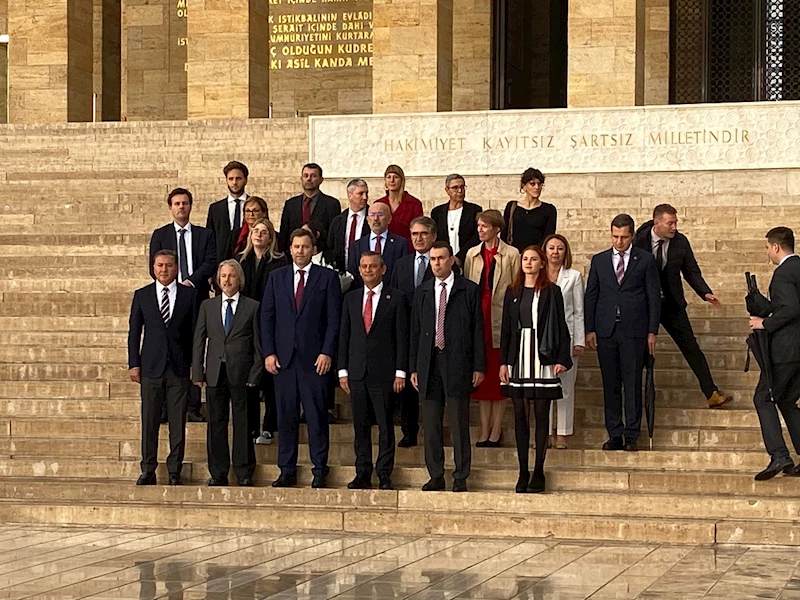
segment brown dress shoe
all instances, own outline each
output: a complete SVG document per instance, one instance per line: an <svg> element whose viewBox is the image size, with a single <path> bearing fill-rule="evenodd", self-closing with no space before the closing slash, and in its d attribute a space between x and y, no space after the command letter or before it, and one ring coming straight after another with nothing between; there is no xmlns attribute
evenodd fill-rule
<svg viewBox="0 0 800 600"><path fill-rule="evenodd" d="M725 394L719 391L715 391L712 395L708 400L708 404L709 408L714 409L719 408L733 400L733 397Z"/></svg>

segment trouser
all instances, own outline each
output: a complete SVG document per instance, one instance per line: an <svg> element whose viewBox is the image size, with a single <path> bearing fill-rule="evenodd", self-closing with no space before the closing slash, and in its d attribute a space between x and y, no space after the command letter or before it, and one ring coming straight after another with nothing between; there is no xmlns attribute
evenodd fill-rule
<svg viewBox="0 0 800 600"><path fill-rule="evenodd" d="M514 407L515 427L515 434L520 474L527 474L529 470L530 422L531 403L534 408L535 430L534 434L535 450L535 460L534 473L543 474L543 468L546 456L549 432L549 416L551 404L551 400L545 399L531 399L515 397L511 399Z"/></svg>
<svg viewBox="0 0 800 600"><path fill-rule="evenodd" d="M647 346L647 338L635 338L624 335L615 329L610 337L606 338L597 337L597 353L602 377L605 413L605 423L610 438L623 437L627 440L636 441L640 434L642 410L642 374ZM623 424L623 405L624 407L624 427Z"/></svg>
<svg viewBox="0 0 800 600"><path fill-rule="evenodd" d="M551 403L549 426L549 431L553 431L553 424L554 418L557 414L557 435L568 436L574 433L575 388L578 366L578 358L573 356L573 366L567 371L559 375L562 386L562 398Z"/></svg>
<svg viewBox="0 0 800 600"><path fill-rule="evenodd" d="M233 386L227 378L226 365L222 362L220 370L217 386L207 386L207 446L209 469L212 478L227 479L231 464L238 479L252 478L256 465L255 449L248 425L248 391L245 385ZM228 430L229 419L233 421L233 434L232 455L229 447Z"/></svg>
<svg viewBox="0 0 800 600"><path fill-rule="evenodd" d="M800 408L796 405L800 395L800 362L773 364L773 391L774 403L769 398L769 391L763 371L754 394L754 403L758 416L765 447L771 457L778 460L789 459L790 455L784 440L778 410L782 415L796 452L800 455Z"/></svg>
<svg viewBox="0 0 800 600"><path fill-rule="evenodd" d="M382 382L354 381L350 380L350 385L354 432L354 442L356 475L363 479L370 479L373 470L372 455L372 436L371 419L373 414L378 426L379 434L378 455L375 468L380 479L390 477L393 471L395 451L395 440L393 420L393 408L391 396L393 382Z"/></svg>
<svg viewBox="0 0 800 600"><path fill-rule="evenodd" d="M667 307L662 301L661 324L677 345L696 377L704 394L708 399L718 389L713 380L707 360L697 341L685 308L677 309L673 307Z"/></svg>
<svg viewBox="0 0 800 600"><path fill-rule="evenodd" d="M166 407L169 429L170 452L166 461L168 471L170 475L180 475L185 451L185 428L188 396L191 383L188 377L178 377L168 364L161 376L156 378L141 378L142 460L140 464L142 473L154 473L157 467L158 442L162 408Z"/></svg>
<svg viewBox="0 0 800 600"><path fill-rule="evenodd" d="M266 372L262 378L261 384L257 387L247 387L248 405L248 427L251 438L254 439L260 435L262 431L268 431L274 434L277 429L277 414L275 394L274 376ZM261 398L262 394L265 407L263 422L261 415Z"/></svg>
<svg viewBox="0 0 800 600"><path fill-rule="evenodd" d="M455 469L452 476L457 480L466 480L469 475L471 466L471 447L469 425L469 396L459 397L450 397L446 395L447 386L446 349L442 351L434 350L429 386L422 401L424 433L424 445L425 461L431 479L444 478L444 455L443 422L445 405L448 406L453 441Z"/></svg>
<svg viewBox="0 0 800 600"><path fill-rule="evenodd" d="M419 427L420 398L418 392L411 383L410 379L407 379L404 389L398 394L392 393L393 400L395 405L399 406L401 423L401 429L403 436L416 439L418 435Z"/></svg>

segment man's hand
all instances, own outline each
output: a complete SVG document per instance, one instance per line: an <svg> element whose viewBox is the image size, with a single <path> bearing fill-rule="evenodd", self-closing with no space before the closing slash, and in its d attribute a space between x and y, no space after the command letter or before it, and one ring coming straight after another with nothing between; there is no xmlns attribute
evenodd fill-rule
<svg viewBox="0 0 800 600"><path fill-rule="evenodd" d="M320 375L325 375L330 369L332 361L331 357L320 353L315 363L316 373Z"/></svg>
<svg viewBox="0 0 800 600"><path fill-rule="evenodd" d="M128 372L130 378L133 383L141 384L141 372L140 368L131 368Z"/></svg>
<svg viewBox="0 0 800 600"><path fill-rule="evenodd" d="M393 389L395 393L400 393L405 387L405 382L406 384L405 378L401 377L395 377L394 382Z"/></svg>
<svg viewBox="0 0 800 600"><path fill-rule="evenodd" d="M341 388L345 393L350 394L351 392L349 384L349 376L339 377L339 384Z"/></svg>
<svg viewBox="0 0 800 600"><path fill-rule="evenodd" d="M419 391L418 377L418 373L414 372L410 374L410 380L414 388L418 391Z"/></svg>
<svg viewBox="0 0 800 600"><path fill-rule="evenodd" d="M477 372L473 372L472 383L473 387L476 388L480 386L483 381L485 376L483 372L479 372L475 371Z"/></svg>
<svg viewBox="0 0 800 600"><path fill-rule="evenodd" d="M763 324L764 318L754 316L749 318L749 324L751 331L760 330L765 329Z"/></svg>
<svg viewBox="0 0 800 600"><path fill-rule="evenodd" d="M278 371L281 367L278 360L277 355L274 354L269 356L265 359L265 367L267 371L273 375L277 375Z"/></svg>
<svg viewBox="0 0 800 600"><path fill-rule="evenodd" d="M562 365L558 364L556 364L553 370L554 376L557 376L567 371L566 367Z"/></svg>
<svg viewBox="0 0 800 600"><path fill-rule="evenodd" d="M591 333L586 333L585 338L586 347L592 350L597 350L597 340L596 333Z"/></svg>
<svg viewBox="0 0 800 600"><path fill-rule="evenodd" d="M584 346L576 345L577 346L573 346L572 355L574 357L579 357L583 354L585 349Z"/></svg>
<svg viewBox="0 0 800 600"><path fill-rule="evenodd" d="M508 365L501 365L499 371L499 378L502 384L508 384L510 380L509 368Z"/></svg>
<svg viewBox="0 0 800 600"><path fill-rule="evenodd" d="M711 293L707 293L709 294L705 294L704 299L705 301L710 303L714 308L719 309L722 307L721 301L715 296Z"/></svg>
<svg viewBox="0 0 800 600"><path fill-rule="evenodd" d="M647 341L649 354L653 356L655 355L656 343L657 335L650 333L647 337Z"/></svg>
<svg viewBox="0 0 800 600"><path fill-rule="evenodd" d="M182 282L182 286L183 285L187 287L194 287L194 284L190 281L187 279Z"/></svg>
<svg viewBox="0 0 800 600"><path fill-rule="evenodd" d="M194 385L200 388L201 388L205 387L206 383L204 382L194 382ZM251 386L253 384L247 384L247 386Z"/></svg>

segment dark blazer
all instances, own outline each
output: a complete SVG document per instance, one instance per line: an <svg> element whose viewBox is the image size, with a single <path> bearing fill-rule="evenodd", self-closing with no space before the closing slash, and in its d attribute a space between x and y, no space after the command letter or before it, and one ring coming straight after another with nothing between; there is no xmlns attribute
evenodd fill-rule
<svg viewBox="0 0 800 600"><path fill-rule="evenodd" d="M670 240L667 255L667 261L664 269L659 269L659 274L666 307L674 309L682 309L687 307L681 275L701 299L713 292L704 279L696 260L688 238L677 231L674 238ZM633 242L634 246L652 254L651 234L653 223L652 219L640 227Z"/></svg>
<svg viewBox="0 0 800 600"><path fill-rule="evenodd" d="M195 330L193 347L192 379L196 384L205 381L209 386L216 387L219 382L219 375L223 356L225 356L226 376L231 386L243 387L247 384L258 385L265 370L264 361L261 355L259 319L259 303L240 294L231 330L226 336L223 329L222 307L224 293L202 302Z"/></svg>
<svg viewBox="0 0 800 600"><path fill-rule="evenodd" d="M237 258L242 266L245 277L245 283L244 288L240 293L259 302L261 301L268 278L272 272L289 264L289 260L285 255L278 258L272 258L268 259L266 254L256 267L255 254L251 252L246 258L242 259L240 254Z"/></svg>
<svg viewBox="0 0 800 600"><path fill-rule="evenodd" d="M132 302L129 324L128 345L128 368L140 368L142 377L155 378L161 377L168 363L178 377L189 377L192 357L192 344L196 310L196 291L189 287L178 284L175 304L169 326L166 327L160 313L160 304L156 297L156 284L153 283L135 291ZM144 340L142 341L142 330L144 330Z"/></svg>
<svg viewBox="0 0 800 600"><path fill-rule="evenodd" d="M600 337L611 337L616 325L621 333L633 338L645 338L649 333L658 334L661 302L658 270L652 253L633 247L628 266L621 284L618 284L612 260L612 249L604 251L592 257L585 298L585 328L587 333L595 333ZM615 324L618 309L620 322Z"/></svg>
<svg viewBox="0 0 800 600"><path fill-rule="evenodd" d="M383 260L387 268L384 278L387 282L391 280L393 269L398 260L408 254L408 241L387 231L385 233L386 237L382 251ZM369 234L355 241L352 245L349 251L348 270L354 277L353 288L363 286L358 267L360 260L361 254L370 249L370 232Z"/></svg>
<svg viewBox="0 0 800 600"><path fill-rule="evenodd" d="M209 279L215 277L218 264L214 234L211 230L191 223L191 249L193 265L193 273L189 278L197 292L197 296L200 302L209 296L210 288ZM177 252L177 239L173 222L155 230L151 237L149 248L149 265L150 275L154 280L153 263L155 254L160 250L165 249Z"/></svg>
<svg viewBox="0 0 800 600"><path fill-rule="evenodd" d="M415 252L401 257L396 263L392 271L390 286L403 292L408 299L410 305L412 305L416 290L415 285L415 264L417 256ZM423 283L434 277L428 260L426 270L423 276Z"/></svg>
<svg viewBox="0 0 800 600"><path fill-rule="evenodd" d="M458 234L459 242L459 251L456 255L460 260L463 265L467 251L480 243L477 230L477 215L484 210L482 207L476 204L464 201L462 213L459 224ZM431 218L437 223L437 241L444 241L449 242L448 213L449 202L435 207L431 212Z"/></svg>
<svg viewBox="0 0 800 600"><path fill-rule="evenodd" d="M446 309L445 318L445 353L447 360L447 388L445 392L447 397L466 397L473 391L472 380L473 372L486 372L486 359L480 289L478 285L460 276L456 276ZM421 283L415 296L411 316L411 334L409 348L409 372L417 372L420 397L425 398L427 394L434 350L436 327L435 285L439 280L435 278Z"/></svg>
<svg viewBox="0 0 800 600"><path fill-rule="evenodd" d="M328 244L324 257L327 263L333 265L338 271L343 272L347 270L347 264L345 258L345 253L347 221L349 209L346 209L334 218L329 227L327 240ZM361 237L370 235L370 229L367 218L365 218L361 233Z"/></svg>
<svg viewBox="0 0 800 600"><path fill-rule="evenodd" d="M208 216L206 219L206 227L214 232L214 239L217 245L217 265L223 261L233 257L233 246L239 238L239 233L241 230L241 223L239 227L236 231L231 230L231 219L228 213L228 198L226 197L213 203L208 208Z"/></svg>
<svg viewBox="0 0 800 600"><path fill-rule="evenodd" d="M282 368L287 368L295 355L304 369L313 369L313 365L320 354L324 354L334 359L338 340L342 297L339 277L334 270L310 264L300 310L296 310L294 287L294 270L291 264L275 271L268 279L261 306L261 339L263 358L276 354Z"/></svg>
<svg viewBox="0 0 800 600"><path fill-rule="evenodd" d="M408 307L405 295L399 290L391 288L384 284L370 332L365 331L362 308L364 293L363 286L349 292L344 296L339 342L338 370L347 369L349 379L359 381L363 380L387 382L393 382L395 378L395 371L407 371L408 347Z"/></svg>
<svg viewBox="0 0 800 600"><path fill-rule="evenodd" d="M763 322L765 329L770 333L771 353L773 363L784 363L800 361L800 257L794 256L786 259L784 263L776 268L771 279L769 289L772 312Z"/></svg>
<svg viewBox="0 0 800 600"><path fill-rule="evenodd" d="M300 194L285 201L281 218L280 229L278 233L278 249L284 252L288 251L289 241L291 233L305 224L302 218L302 209L304 194ZM339 200L319 191L317 201L311 213L311 219L320 221L327 233L333 220L341 211L341 205Z"/></svg>
<svg viewBox="0 0 800 600"><path fill-rule="evenodd" d="M554 325L560 329L559 346L556 353L558 358L556 364L560 364L568 370L572 367L573 363L571 356L572 347L570 334L566 321L562 294L558 285L550 285L541 290L538 306L537 317L539 325L536 332L540 345L543 338L544 324L550 320L554 321ZM500 365L515 365L518 357L520 322L520 300L522 293L522 288L518 290L508 287L505 294L503 308L500 349ZM550 311L546 308L550 305L550 295L554 296L555 311Z"/></svg>

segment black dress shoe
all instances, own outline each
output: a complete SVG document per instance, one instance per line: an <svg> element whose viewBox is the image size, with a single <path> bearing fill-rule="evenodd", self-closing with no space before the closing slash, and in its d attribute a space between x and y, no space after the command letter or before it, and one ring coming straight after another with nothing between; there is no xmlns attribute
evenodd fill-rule
<svg viewBox="0 0 800 600"><path fill-rule="evenodd" d="M456 479L453 483L452 492L467 492L467 485L466 480L462 479Z"/></svg>
<svg viewBox="0 0 800 600"><path fill-rule="evenodd" d="M773 458L765 470L762 471L755 476L755 481L765 481L771 479L781 472L787 473L792 471L794 465L792 460L788 458L784 459L775 459Z"/></svg>
<svg viewBox="0 0 800 600"><path fill-rule="evenodd" d="M182 482L181 478L179 474L170 474L169 476L168 485L173 486L178 486L182 485Z"/></svg>
<svg viewBox="0 0 800 600"><path fill-rule="evenodd" d="M515 493L527 493L527 489L530 478L530 474L528 471L520 473L515 489Z"/></svg>
<svg viewBox="0 0 800 600"><path fill-rule="evenodd" d="M408 448L417 446L417 441L416 437L408 436L407 435L402 438L398 444L398 447L403 448Z"/></svg>
<svg viewBox="0 0 800 600"><path fill-rule="evenodd" d="M638 452L638 446L636 440L626 440L624 444L624 450L630 452Z"/></svg>
<svg viewBox="0 0 800 600"><path fill-rule="evenodd" d="M192 422L206 422L205 418L200 412L195 410L196 411L191 411L187 413L187 421Z"/></svg>
<svg viewBox="0 0 800 600"><path fill-rule="evenodd" d="M157 485L157 479L155 473L151 472L141 474L137 480L136 485L139 486Z"/></svg>
<svg viewBox="0 0 800 600"><path fill-rule="evenodd" d="M297 479L296 475L281 475L272 483L272 487L279 488L283 488L292 487L297 484Z"/></svg>
<svg viewBox="0 0 800 600"><path fill-rule="evenodd" d="M365 489L371 489L372 485L371 478L362 477L356 476L349 484L348 482L347 488L352 490Z"/></svg>
<svg viewBox="0 0 800 600"><path fill-rule="evenodd" d="M431 478L427 483L422 486L422 491L441 491L445 490L446 486L444 478Z"/></svg>
<svg viewBox="0 0 800 600"><path fill-rule="evenodd" d="M162 413L161 417L160 418L160 423L163 424L167 424L168 422L168 416L166 413Z"/></svg>
<svg viewBox="0 0 800 600"><path fill-rule="evenodd" d="M545 491L545 487L546 479L544 473L540 473L534 472L531 476L531 478L527 489L528 493L541 493Z"/></svg>
<svg viewBox="0 0 800 600"><path fill-rule="evenodd" d="M793 477L800 477L800 464L797 465L788 470L784 470L784 476Z"/></svg>
<svg viewBox="0 0 800 600"><path fill-rule="evenodd" d="M229 482L227 478L223 478L211 477L206 484L210 487L224 486L228 486Z"/></svg>
<svg viewBox="0 0 800 600"><path fill-rule="evenodd" d="M314 489L322 489L327 487L327 481L325 475L314 475L311 486Z"/></svg>
<svg viewBox="0 0 800 600"><path fill-rule="evenodd" d="M624 442L622 437L615 437L611 438L603 444L602 449L606 451L615 451L624 449Z"/></svg>
<svg viewBox="0 0 800 600"><path fill-rule="evenodd" d="M381 479L380 477L379 488L381 490L393 490L393 488L392 481L390 477L382 477Z"/></svg>
<svg viewBox="0 0 800 600"><path fill-rule="evenodd" d="M252 478L250 477L244 477L238 481L240 487L254 487L254 483Z"/></svg>

